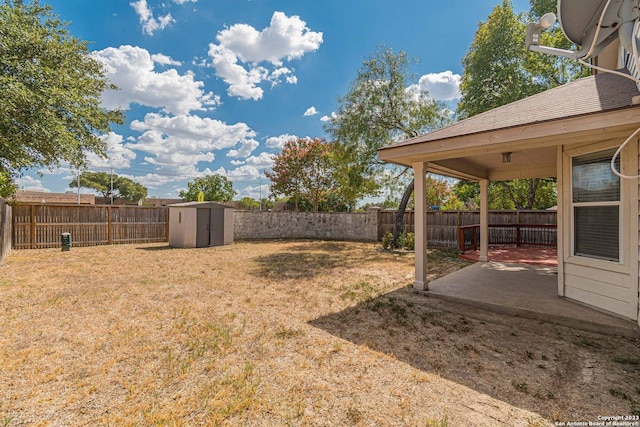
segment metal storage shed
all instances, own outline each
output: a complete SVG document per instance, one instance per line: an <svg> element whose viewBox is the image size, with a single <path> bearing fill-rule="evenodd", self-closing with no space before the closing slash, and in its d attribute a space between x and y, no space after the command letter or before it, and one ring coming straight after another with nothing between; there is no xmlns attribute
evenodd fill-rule
<svg viewBox="0 0 640 427"><path fill-rule="evenodd" d="M170 247L187 248L193 248L228 245L233 243L234 223L233 216L234 208L226 205L213 202L188 202L169 205L169 243Z"/></svg>

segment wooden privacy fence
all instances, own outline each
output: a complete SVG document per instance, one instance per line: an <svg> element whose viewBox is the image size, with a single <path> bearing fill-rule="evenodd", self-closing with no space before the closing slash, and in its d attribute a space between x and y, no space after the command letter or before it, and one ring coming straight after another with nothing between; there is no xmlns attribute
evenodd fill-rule
<svg viewBox="0 0 640 427"><path fill-rule="evenodd" d="M555 246L557 242L557 211L489 211L489 243L497 245L534 245ZM428 244L436 246L456 247L462 250L477 245L479 241L477 235L480 219L480 211L445 211L429 210L427 214L427 232ZM378 225L378 237L380 238L387 232L394 232L395 226L396 210L380 210ZM404 213L404 228L406 232L414 232L415 214L412 210Z"/></svg>
<svg viewBox="0 0 640 427"><path fill-rule="evenodd" d="M4 259L7 255L11 247L11 208L4 199L0 198L0 265Z"/></svg>
<svg viewBox="0 0 640 427"><path fill-rule="evenodd" d="M113 244L159 242L168 241L168 208L164 207L72 205L20 204L13 207L13 217L12 224L13 234L12 245L14 249L27 249L61 247L61 234L67 232L71 234L73 246L89 246Z"/></svg>

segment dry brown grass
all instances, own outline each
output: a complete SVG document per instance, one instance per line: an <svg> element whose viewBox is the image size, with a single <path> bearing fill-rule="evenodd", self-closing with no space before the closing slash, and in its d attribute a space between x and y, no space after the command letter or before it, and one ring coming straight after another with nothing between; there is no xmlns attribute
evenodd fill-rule
<svg viewBox="0 0 640 427"><path fill-rule="evenodd" d="M564 420L631 412L640 398L640 372L637 343L487 313L428 298L412 292L413 255L383 252L376 246L364 243L295 241L291 242L242 242L226 247L199 249L170 249L163 245L135 245L57 250L13 251L0 270L0 425L405 425L442 426L545 425L554 418ZM432 253L433 277L465 265L445 253ZM586 373L585 360L594 368Z"/></svg>

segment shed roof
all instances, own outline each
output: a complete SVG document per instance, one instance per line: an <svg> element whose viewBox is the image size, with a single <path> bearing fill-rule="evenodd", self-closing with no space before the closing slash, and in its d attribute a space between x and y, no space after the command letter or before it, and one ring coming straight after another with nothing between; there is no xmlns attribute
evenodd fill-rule
<svg viewBox="0 0 640 427"><path fill-rule="evenodd" d="M203 202L199 202L195 201L196 202L187 202L179 203L168 205L168 207L192 207L197 208L201 207L212 208L217 208L234 209L234 207L220 203L207 201Z"/></svg>

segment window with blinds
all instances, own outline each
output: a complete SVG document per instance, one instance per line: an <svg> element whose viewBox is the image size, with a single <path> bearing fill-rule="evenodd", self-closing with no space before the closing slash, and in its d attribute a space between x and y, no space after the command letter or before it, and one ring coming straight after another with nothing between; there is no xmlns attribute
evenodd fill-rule
<svg viewBox="0 0 640 427"><path fill-rule="evenodd" d="M615 151L598 152L572 158L572 194L574 255L619 262L620 255L620 178L613 173L610 164ZM616 160L616 170L620 169L619 156Z"/></svg>

